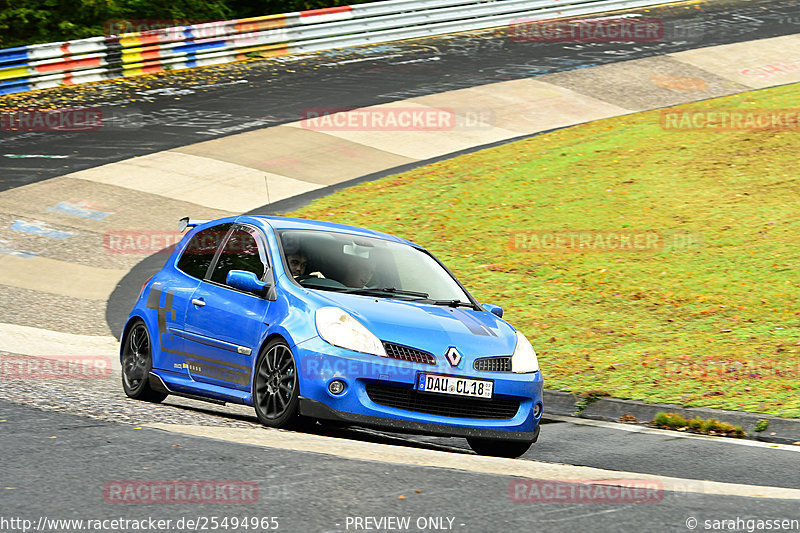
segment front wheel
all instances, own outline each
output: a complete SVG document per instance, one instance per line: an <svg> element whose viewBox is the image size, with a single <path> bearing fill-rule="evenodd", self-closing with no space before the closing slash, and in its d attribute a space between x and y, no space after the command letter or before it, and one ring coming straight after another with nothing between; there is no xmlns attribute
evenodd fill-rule
<svg viewBox="0 0 800 533"><path fill-rule="evenodd" d="M152 369L152 353L150 339L146 326L143 322L137 321L128 331L123 340L121 361L122 371L122 381L123 389L127 396L134 399L158 403L164 400L168 394L152 390L149 384L149 374Z"/></svg>
<svg viewBox="0 0 800 533"><path fill-rule="evenodd" d="M480 455L510 458L517 458L526 453L533 443L524 441L508 441L472 438L467 438L468 443L473 450Z"/></svg>
<svg viewBox="0 0 800 533"><path fill-rule="evenodd" d="M282 340L274 340L267 345L261 353L256 366L253 388L253 396L255 412L260 422L266 426L278 428L297 427L299 420L298 412L299 398L299 385L296 366L290 347Z"/></svg>

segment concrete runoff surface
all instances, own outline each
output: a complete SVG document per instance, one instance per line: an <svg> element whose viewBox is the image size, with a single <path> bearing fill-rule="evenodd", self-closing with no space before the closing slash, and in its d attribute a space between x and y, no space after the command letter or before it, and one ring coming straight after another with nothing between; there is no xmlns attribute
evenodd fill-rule
<svg viewBox="0 0 800 533"><path fill-rule="evenodd" d="M279 200L313 190L319 186L314 184L268 173L261 170L210 157L185 153L176 150L160 152L86 170L71 174L71 178L112 185L172 199L180 199L186 202L222 211L239 212L261 206L267 198L266 194L258 194L259 191L265 191L267 182L271 185L270 195Z"/></svg>
<svg viewBox="0 0 800 533"><path fill-rule="evenodd" d="M16 354L49 358L64 356L108 356L115 363L114 370L120 370L118 359L119 343L112 337L98 335L92 336L45 330L28 326L8 324L0 324L0 351Z"/></svg>
<svg viewBox="0 0 800 533"><path fill-rule="evenodd" d="M102 234L109 231L148 230L178 230L176 213L189 214L196 218L211 218L227 216L230 212L194 204L179 197L169 198L138 191L127 183L121 186L74 178L70 175L0 192L0 211L14 216L43 221L56 227L73 228ZM106 172L111 173L118 170L109 168ZM86 259L94 265L94 258ZM132 182L138 176L129 176Z"/></svg>
<svg viewBox="0 0 800 533"><path fill-rule="evenodd" d="M122 269L128 271L139 263L143 257L157 251L154 246L160 244L165 248L179 236L176 223L172 224L174 236L166 233L150 236L142 236L142 242L136 242L131 238L137 235L130 230L104 230L101 223L91 230L75 227L70 221L62 220L55 222L42 220L52 214L44 209L39 213L28 212L25 216L6 213L0 214L0 241L7 254L12 251L19 251L18 257L41 257L101 269ZM138 246L147 244L141 251Z"/></svg>
<svg viewBox="0 0 800 533"><path fill-rule="evenodd" d="M612 104L602 98L596 98L549 81L550 74L539 78L515 80L420 97L413 98L408 101L422 103L435 107L462 109L477 114L483 109L498 128L502 128L513 133L509 138L624 114L631 112L631 107Z"/></svg>
<svg viewBox="0 0 800 533"><path fill-rule="evenodd" d="M180 148L176 151L218 159L302 181L325 185L341 182L354 177L405 164L413 160L368 146L343 140L322 132L282 125L205 142Z"/></svg>
<svg viewBox="0 0 800 533"><path fill-rule="evenodd" d="M144 258L153 254L165 255L161 250L167 248L179 239L176 213L201 218L218 218L232 213L189 203L179 198L171 199L147 194L128 188L65 177L40 182L3 192L0 196L0 208L9 224L0 231L4 253L0 253L0 285L75 299L105 303L127 272ZM35 297L23 301L26 308L37 307L40 318L32 323L44 322L42 317L55 312L71 318L77 329L83 329L78 323L87 320L95 322L103 315L86 316L80 313L82 306L51 309L48 300L39 303ZM46 233L54 231L70 235L63 240L48 238ZM32 233L13 229L16 222L24 223ZM1 313L13 315L13 307L6 307ZM2 318L4 322L15 320Z"/></svg>
<svg viewBox="0 0 800 533"><path fill-rule="evenodd" d="M588 95L630 110L639 111L682 104L739 93L749 90L748 86L679 60L672 56L660 56L551 74L542 78L550 83L568 88L578 94ZM711 52L707 49L702 49L706 54Z"/></svg>
<svg viewBox="0 0 800 533"><path fill-rule="evenodd" d="M756 48L745 43L734 43L707 49L685 51L669 54L673 59L699 68L753 89L763 88L800 81L800 35L787 35L758 41Z"/></svg>
<svg viewBox="0 0 800 533"><path fill-rule="evenodd" d="M0 257L0 284L9 286L35 290L75 298L103 301L107 301L126 271L102 269L40 257L19 257L7 254Z"/></svg>
<svg viewBox="0 0 800 533"><path fill-rule="evenodd" d="M329 136L407 158L406 162L419 161L518 136L520 133L497 127L494 118L495 109L474 106L468 109L463 90L446 93L449 104L442 107L431 105L422 98L367 107L288 124L306 131L319 131ZM390 126L390 119L396 119L400 126ZM374 171L384 170L391 167L375 168ZM410 127L402 126L410 123Z"/></svg>

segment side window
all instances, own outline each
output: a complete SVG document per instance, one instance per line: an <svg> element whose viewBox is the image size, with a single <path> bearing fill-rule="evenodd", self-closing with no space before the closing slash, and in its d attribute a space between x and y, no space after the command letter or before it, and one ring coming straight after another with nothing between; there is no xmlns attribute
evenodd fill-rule
<svg viewBox="0 0 800 533"><path fill-rule="evenodd" d="M267 270L259 252L258 241L254 230L239 227L232 232L219 257L210 279L214 282L221 284L226 284L227 275L230 270L242 270L254 273L261 280Z"/></svg>
<svg viewBox="0 0 800 533"><path fill-rule="evenodd" d="M183 252L177 264L178 269L193 277L203 279L209 267L217 249L224 239L225 236L233 223L228 223L206 229L195 234Z"/></svg>

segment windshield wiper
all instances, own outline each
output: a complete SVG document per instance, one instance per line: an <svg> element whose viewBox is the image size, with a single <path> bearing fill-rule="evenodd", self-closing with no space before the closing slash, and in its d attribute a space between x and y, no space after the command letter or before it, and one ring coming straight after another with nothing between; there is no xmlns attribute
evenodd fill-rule
<svg viewBox="0 0 800 533"><path fill-rule="evenodd" d="M452 307L458 307L462 306L474 308L476 307L470 302L466 302L456 299L451 300L431 300L431 303L435 305L444 305Z"/></svg>
<svg viewBox="0 0 800 533"><path fill-rule="evenodd" d="M383 294L387 293L397 295L418 297L423 299L428 297L427 293L398 289L393 287L375 288L368 288L355 288L342 291L346 293L371 295L376 294Z"/></svg>

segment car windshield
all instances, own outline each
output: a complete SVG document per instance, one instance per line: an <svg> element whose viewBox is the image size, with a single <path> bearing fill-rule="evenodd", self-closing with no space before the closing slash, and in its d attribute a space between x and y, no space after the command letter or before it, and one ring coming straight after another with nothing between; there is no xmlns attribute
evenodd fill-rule
<svg viewBox="0 0 800 533"><path fill-rule="evenodd" d="M284 230L279 232L286 271L303 287L322 290L410 300L422 300L442 305L461 306L472 306L471 299L452 276L433 258L423 251L409 245L380 239L333 232L310 230Z"/></svg>

